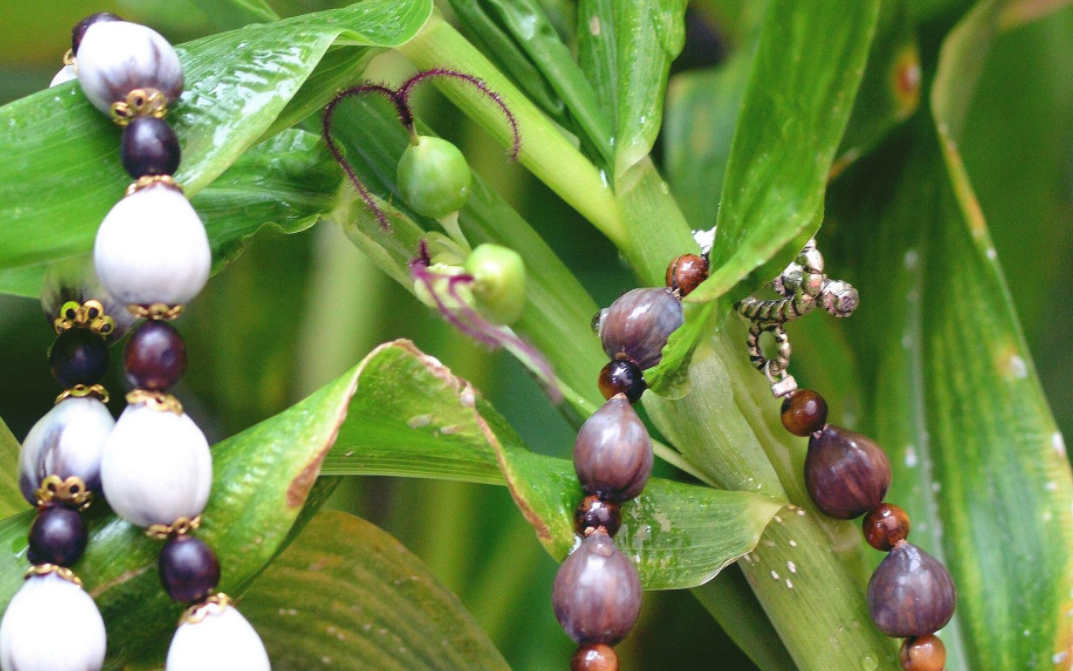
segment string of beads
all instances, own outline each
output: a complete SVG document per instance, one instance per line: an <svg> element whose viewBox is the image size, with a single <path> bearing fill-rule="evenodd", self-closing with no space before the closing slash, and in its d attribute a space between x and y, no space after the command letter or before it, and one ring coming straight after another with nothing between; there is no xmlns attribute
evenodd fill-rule
<svg viewBox="0 0 1073 671"><path fill-rule="evenodd" d="M610 360L600 373L598 383L606 402L580 428L574 451L575 470L586 495L575 511L575 529L581 541L563 563L553 583L553 608L562 627L580 645L572 660L571 671L617 671L620 665L614 648L632 629L640 613L642 589L637 569L612 540L622 525L622 505L640 495L652 472L653 452L647 429L632 406L647 390L643 372L659 363L670 335L684 323L681 299L707 278L707 262L699 256L682 256L668 267L666 288L636 289L628 292L598 314L592 323Z"/></svg>
<svg viewBox="0 0 1073 671"><path fill-rule="evenodd" d="M823 257L811 240L799 256L771 285L783 297L765 302L751 297L738 304L738 312L751 321L748 343L751 361L770 379L773 394L782 400L781 419L784 426L792 435L809 438L805 467L805 482L811 499L824 514L846 520L864 517L861 528L870 547L889 553L871 577L866 592L871 617L880 631L889 636L904 638L899 655L905 671L942 671L946 660L945 646L935 634L953 617L957 596L951 575L938 560L907 541L911 522L904 510L884 500L892 479L891 465L883 449L867 436L828 423L828 404L816 391L797 388L795 379L787 373L791 349L783 327L786 322L801 317L819 305L837 317L849 317L859 303L857 291L847 283L825 277ZM758 338L764 331L774 334L779 354L773 359L766 358Z"/></svg>
<svg viewBox="0 0 1073 671"><path fill-rule="evenodd" d="M134 181L100 224L94 247L94 267L104 291L135 317L148 320L133 332L124 351L125 374L133 389L126 397L128 405L115 425L101 404L94 478L115 513L164 543L158 558L159 577L166 594L186 607L168 651L167 671L221 670L268 671L271 665L259 636L224 594L214 592L221 578L221 566L211 547L193 535L209 499L213 476L212 457L205 436L170 391L186 370L186 348L182 337L171 323L207 283L213 257L204 226L173 176L182 161L179 139L165 118L183 91L183 69L176 50L157 32L106 12L84 18L72 31L72 48L53 84L76 79L89 102L123 128L119 159ZM58 380L72 387L56 410L99 393L94 386L106 369L106 349L83 330L65 329L50 356ZM104 623L100 623L100 658L78 660L40 650L18 662L2 655L3 671L96 671L104 658ZM56 321L95 324L100 316L97 306L85 303L63 310ZM4 621L15 620L17 599L10 605ZM47 578L60 570L39 572ZM78 524L67 514L68 525Z"/></svg>

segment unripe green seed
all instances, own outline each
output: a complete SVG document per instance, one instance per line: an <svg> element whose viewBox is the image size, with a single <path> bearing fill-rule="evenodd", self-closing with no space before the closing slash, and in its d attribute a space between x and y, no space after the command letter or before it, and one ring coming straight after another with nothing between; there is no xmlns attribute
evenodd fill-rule
<svg viewBox="0 0 1073 671"><path fill-rule="evenodd" d="M466 271L474 277L472 291L478 302L479 309L490 320L498 324L507 325L514 323L520 315L525 303L525 292L526 276L524 262L519 254L508 248L492 244L482 244L472 251L465 264Z"/></svg>
<svg viewBox="0 0 1073 671"><path fill-rule="evenodd" d="M410 145L404 152L398 165L397 182L405 202L419 214L438 219L461 209L470 193L472 175L464 157L458 148L448 141L435 137L421 136L417 145Z"/></svg>

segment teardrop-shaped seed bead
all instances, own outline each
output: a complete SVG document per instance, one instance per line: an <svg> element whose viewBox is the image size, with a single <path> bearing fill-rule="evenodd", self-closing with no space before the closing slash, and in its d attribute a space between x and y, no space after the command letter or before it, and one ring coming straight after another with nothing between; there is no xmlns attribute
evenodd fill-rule
<svg viewBox="0 0 1073 671"><path fill-rule="evenodd" d="M684 320L681 303L668 288L643 288L629 291L613 303L606 311L602 311L598 326L601 339L605 352L613 359L622 354L634 361L641 370L646 370L658 364L662 358L662 351L672 333L682 326Z"/></svg>
<svg viewBox="0 0 1073 671"><path fill-rule="evenodd" d="M53 573L29 578L10 601L0 624L0 670L5 671L100 671L104 661L106 648L106 634L103 620L92 598L78 586Z"/></svg>
<svg viewBox="0 0 1073 671"><path fill-rule="evenodd" d="M166 664L167 671L270 671L270 662L262 641L256 631L235 607L229 605L221 613L208 615L200 622L183 622L177 629L169 648Z"/></svg>
<svg viewBox="0 0 1073 671"><path fill-rule="evenodd" d="M104 403L92 397L70 397L57 404L33 426L24 441L20 457L19 485L23 496L32 504L36 504L35 492L47 476L55 475L64 480L71 477L81 478L88 489L97 493L101 491L100 468L105 441L116 423Z"/></svg>
<svg viewBox="0 0 1073 671"><path fill-rule="evenodd" d="M938 631L949 622L955 610L956 594L952 579L946 568L936 559L913 544L902 542L892 550L875 571L869 582L867 595L870 612L878 628L885 634L892 637L920 636Z"/></svg>
<svg viewBox="0 0 1073 671"><path fill-rule="evenodd" d="M805 465L806 484L811 497L818 507L826 514L841 519L853 519L871 510L882 503L891 482L891 470L888 457L878 445L867 437L840 427L829 425L810 439Z"/></svg>
<svg viewBox="0 0 1073 671"><path fill-rule="evenodd" d="M85 31L77 52L78 75L83 91L91 103L105 114L110 114L112 103L126 101L128 94L137 89L158 91L165 96L168 104L177 100L182 91L184 82L182 65L176 51L164 37L148 27L124 21L103 21L92 24Z"/></svg>
<svg viewBox="0 0 1073 671"><path fill-rule="evenodd" d="M158 183L142 189L120 200L105 217L97 233L94 251L95 270L106 289L124 304L147 305L157 303L172 305L185 304L199 293L207 281L211 266L211 250L205 229L196 212L179 190Z"/></svg>
<svg viewBox="0 0 1073 671"><path fill-rule="evenodd" d="M155 524L169 525L183 517L192 519L203 511L209 496L212 482L212 460L208 444L202 432L188 416L153 409L143 404L126 407L105 445L101 473L105 496L115 512L134 525L145 527Z"/></svg>
<svg viewBox="0 0 1073 671"><path fill-rule="evenodd" d="M653 457L651 442L646 428L624 395L617 395L610 399L585 422L578 433L574 454L575 469L582 486L591 494L597 494L616 501L628 500L640 495L652 471Z"/></svg>
<svg viewBox="0 0 1073 671"><path fill-rule="evenodd" d="M555 579L553 589L553 604L558 621L570 637L580 644L602 643L613 646L625 638L636 623L641 608L641 584L635 567L607 535L599 532L586 537L580 545L563 563Z"/></svg>

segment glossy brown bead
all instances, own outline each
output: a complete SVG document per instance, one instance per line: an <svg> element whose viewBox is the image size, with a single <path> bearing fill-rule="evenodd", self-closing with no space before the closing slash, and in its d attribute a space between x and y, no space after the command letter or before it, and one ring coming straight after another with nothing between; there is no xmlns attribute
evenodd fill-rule
<svg viewBox="0 0 1073 671"><path fill-rule="evenodd" d="M122 21L123 19L115 14L107 12L99 12L90 15L80 21L72 29L72 40L71 44L72 52L76 54L84 36L89 27L99 22L114 21Z"/></svg>
<svg viewBox="0 0 1073 671"><path fill-rule="evenodd" d="M636 623L641 607L641 584L635 567L608 535L597 532L584 539L581 544L562 564L553 584L553 603L556 616L563 629L579 644L601 643L612 646L624 639Z"/></svg>
<svg viewBox="0 0 1073 671"><path fill-rule="evenodd" d="M939 638L931 633L923 636L906 638L900 649L900 660L904 671L941 671L945 668L946 654L945 646Z"/></svg>
<svg viewBox="0 0 1073 671"><path fill-rule="evenodd" d="M182 337L174 327L163 321L148 321L141 325L132 335L125 348L125 365L128 380L134 387L154 391L165 391L178 382L186 369L186 355L185 344Z"/></svg>
<svg viewBox="0 0 1073 671"><path fill-rule="evenodd" d="M791 433L797 436L806 437L822 429L826 425L828 413L828 407L826 402L820 394L814 391L805 389L798 389L790 394L784 399L781 410L781 420L785 428Z"/></svg>
<svg viewBox="0 0 1073 671"><path fill-rule="evenodd" d="M641 397L646 389L646 383L641 370L629 360L619 359L610 362L601 370L598 383L601 392L605 399L609 399L620 393L625 395L631 403L636 403Z"/></svg>
<svg viewBox="0 0 1073 671"><path fill-rule="evenodd" d="M682 326L684 320L681 302L666 288L634 289L626 293L600 314L598 329L605 352L613 359L624 357L631 360L643 371L656 365L662 360L662 351L672 333Z"/></svg>
<svg viewBox="0 0 1073 671"><path fill-rule="evenodd" d="M615 536L621 525L621 513L619 504L613 501L604 500L594 495L585 498L578 506L575 511L575 530L581 535L586 536L602 528L609 536Z"/></svg>
<svg viewBox="0 0 1073 671"><path fill-rule="evenodd" d="M899 541L905 540L908 536L910 528L910 519L906 512L898 506L887 503L883 503L868 513L862 521L862 530L866 540L873 548L883 551L891 551Z"/></svg>
<svg viewBox="0 0 1073 671"><path fill-rule="evenodd" d="M912 544L903 541L891 551L875 571L869 582L867 596L870 613L880 631L890 637L904 637L921 636L938 631L950 621L955 610L956 594L952 579L946 568L936 559Z"/></svg>
<svg viewBox="0 0 1073 671"><path fill-rule="evenodd" d="M680 296L684 297L697 288L709 276L709 265L706 259L698 255L692 254L685 254L674 259L668 267L666 275L666 283L668 287L679 292Z"/></svg>
<svg viewBox="0 0 1073 671"><path fill-rule="evenodd" d="M616 501L625 501L636 497L641 493L651 474L653 459L651 442L646 428L624 395L619 395L610 399L585 422L579 431L574 452L574 465L579 480L588 493Z"/></svg>
<svg viewBox="0 0 1073 671"><path fill-rule="evenodd" d="M619 665L617 653L609 646L601 644L592 644L579 647L571 661L571 671L618 671Z"/></svg>
<svg viewBox="0 0 1073 671"><path fill-rule="evenodd" d="M867 437L840 427L829 425L810 439L805 465L805 478L809 494L819 509L827 515L841 519L853 519L873 509L882 503L891 482L891 470L888 457L879 446Z"/></svg>

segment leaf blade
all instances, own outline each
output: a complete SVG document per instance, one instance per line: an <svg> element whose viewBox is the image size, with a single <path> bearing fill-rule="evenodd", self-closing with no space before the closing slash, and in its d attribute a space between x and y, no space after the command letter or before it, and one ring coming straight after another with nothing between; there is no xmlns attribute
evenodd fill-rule
<svg viewBox="0 0 1073 671"><path fill-rule="evenodd" d="M732 301L749 294L780 271L800 249L793 249L794 240L812 235L819 226L828 173L848 118L864 69L880 3L873 0L843 6L817 5L807 12L790 0L771 1L732 144L720 201L718 232L711 254L712 276L685 300L700 302L714 300L727 293ZM815 49L814 36L824 34L826 49Z"/></svg>
<svg viewBox="0 0 1073 671"><path fill-rule="evenodd" d="M583 495L570 461L530 453L506 422L469 385L405 340L384 344L367 358L362 382L336 444L326 459L324 473L340 475L378 474L421 478L441 471L453 479L508 486L549 553L561 560L574 543L573 510ZM653 479L639 499L623 508L625 528L616 539L637 564L646 589L675 589L698 585L711 579L728 563L753 547L770 519L785 505L779 499L743 492L729 492ZM394 386L390 392L378 390L388 384Z"/></svg>
<svg viewBox="0 0 1073 671"><path fill-rule="evenodd" d="M244 612L261 633L277 671L303 670L318 662L344 669L405 668L414 671L510 671L504 659L455 596L438 582L426 565L388 534L362 519L341 512L331 511L318 514L291 545L255 583L241 605Z"/></svg>

